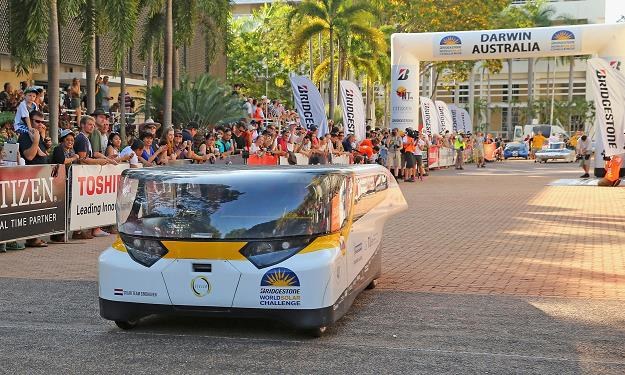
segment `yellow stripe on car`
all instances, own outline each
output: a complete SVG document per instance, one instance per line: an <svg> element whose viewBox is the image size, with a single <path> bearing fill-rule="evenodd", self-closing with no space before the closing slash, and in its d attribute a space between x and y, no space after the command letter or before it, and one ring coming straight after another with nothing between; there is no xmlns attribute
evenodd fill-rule
<svg viewBox="0 0 625 375"><path fill-rule="evenodd" d="M169 251L163 258L180 259L204 259L227 260L243 260L247 259L238 251L245 246L247 242L209 242L187 241L160 241Z"/></svg>

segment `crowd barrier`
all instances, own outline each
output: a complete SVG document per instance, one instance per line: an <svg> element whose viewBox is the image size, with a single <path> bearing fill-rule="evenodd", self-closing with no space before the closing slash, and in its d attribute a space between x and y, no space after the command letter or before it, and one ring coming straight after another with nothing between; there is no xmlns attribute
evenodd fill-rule
<svg viewBox="0 0 625 375"><path fill-rule="evenodd" d="M435 168L439 168L448 167L454 165L454 149L445 147L432 146L425 152L423 160L427 160L427 167L431 169Z"/></svg>

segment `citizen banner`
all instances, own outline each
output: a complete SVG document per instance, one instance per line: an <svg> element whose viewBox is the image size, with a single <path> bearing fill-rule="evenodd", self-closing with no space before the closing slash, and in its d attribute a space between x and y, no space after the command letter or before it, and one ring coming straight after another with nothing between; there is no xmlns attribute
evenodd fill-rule
<svg viewBox="0 0 625 375"><path fill-rule="evenodd" d="M325 105L321 95L316 86L307 77L291 74L290 79L296 107L302 124L307 130L314 126L317 127L319 136L323 136L329 132L327 118L325 111Z"/></svg>
<svg viewBox="0 0 625 375"><path fill-rule="evenodd" d="M423 126L426 132L429 136L440 133L440 126L436 106L430 98L426 97L420 97L421 107L421 112L422 116Z"/></svg>
<svg viewBox="0 0 625 375"><path fill-rule="evenodd" d="M0 242L29 238L45 235L65 232L66 214L66 176L64 167L57 165L35 165L31 166L0 167Z"/></svg>
<svg viewBox="0 0 625 375"><path fill-rule="evenodd" d="M361 91L352 81L342 80L340 83L340 89L343 117L343 121L345 128L347 134L354 134L357 141L362 141L366 135L366 124L365 109Z"/></svg>
<svg viewBox="0 0 625 375"><path fill-rule="evenodd" d="M444 135L446 131L453 132L453 125L452 114L446 103L442 101L435 101L436 106L440 123L440 133Z"/></svg>
<svg viewBox="0 0 625 375"><path fill-rule="evenodd" d="M71 167L71 193L69 210L70 222L70 231L78 230L115 224L116 220L116 207L117 193L122 171L128 168L129 164L122 164L118 165L107 165L103 166L95 165L75 165Z"/></svg>
<svg viewBox="0 0 625 375"><path fill-rule="evenodd" d="M620 71L606 61L600 58L592 58L587 63L588 75L593 83L590 86L596 109L596 123L599 130L602 143L605 148L605 156L611 156L625 153L625 75Z"/></svg>

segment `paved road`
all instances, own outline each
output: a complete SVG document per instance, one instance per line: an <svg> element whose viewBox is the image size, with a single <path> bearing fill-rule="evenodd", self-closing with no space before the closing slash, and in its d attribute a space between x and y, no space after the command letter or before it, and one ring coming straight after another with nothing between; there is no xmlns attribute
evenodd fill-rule
<svg viewBox="0 0 625 375"><path fill-rule="evenodd" d="M111 240L101 240L0 255L0 373L338 373L533 373L540 374L625 373L625 276L622 203L625 198L625 189L546 186L556 178L574 178L580 173L573 166L560 164L540 166L524 162L510 162L479 170L468 168L462 173L437 170L427 181L402 186L412 209L389 222L385 238L384 276L378 289L363 293L349 313L320 339L312 339L274 323L187 318L150 318L133 331L124 332L98 317L95 259L98 251Z"/></svg>

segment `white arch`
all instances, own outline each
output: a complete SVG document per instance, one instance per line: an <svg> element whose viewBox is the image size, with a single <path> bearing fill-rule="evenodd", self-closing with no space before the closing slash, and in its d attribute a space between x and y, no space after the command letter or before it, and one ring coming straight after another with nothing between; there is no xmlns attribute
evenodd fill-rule
<svg viewBox="0 0 625 375"><path fill-rule="evenodd" d="M391 36L391 76L392 80L391 105L391 127L403 129L409 127L416 129L419 123L419 61L430 61L473 60L587 55L625 62L625 24L595 24L591 25L561 26L538 28L424 33L396 33Z"/></svg>

